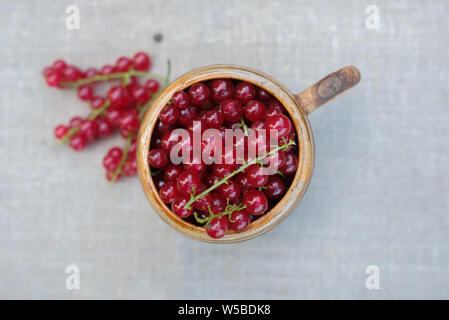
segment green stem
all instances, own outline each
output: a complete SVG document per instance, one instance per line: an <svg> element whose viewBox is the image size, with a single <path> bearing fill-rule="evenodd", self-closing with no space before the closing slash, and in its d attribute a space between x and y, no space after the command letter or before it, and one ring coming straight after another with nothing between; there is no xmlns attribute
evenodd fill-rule
<svg viewBox="0 0 449 320"><path fill-rule="evenodd" d="M194 215L194 217L196 221L200 224L204 224L205 223L206 225L213 219L217 217L221 217L227 215L229 216L229 221L234 222L231 218L230 216L233 212L242 210L246 208L246 206L242 204L236 205L230 205L229 203L229 199L227 199L227 205L224 211L220 213L214 214L211 209L210 206L208 207L209 211L209 216L204 218L199 218L195 210Z"/></svg>
<svg viewBox="0 0 449 320"><path fill-rule="evenodd" d="M118 176L122 173L122 169L128 157L128 152L130 148L134 134L133 132L132 132L128 134L128 135L125 146L123 150L123 154L121 158L117 168L114 172L111 178L111 183L113 183L117 180Z"/></svg>
<svg viewBox="0 0 449 320"><path fill-rule="evenodd" d="M93 120L98 116L102 114L110 105L111 104L109 99L107 99L101 107L93 111L89 116L89 120Z"/></svg>
<svg viewBox="0 0 449 320"><path fill-rule="evenodd" d="M281 176L281 177L285 179L286 177L284 173L283 173L279 170L278 169L276 173Z"/></svg>
<svg viewBox="0 0 449 320"><path fill-rule="evenodd" d="M132 69L126 72L118 72L106 75L98 75L88 78L80 79L76 81L71 82L65 81L61 82L61 85L65 87L77 87L81 85L104 81L125 78L129 78L128 79L132 76L146 76L154 78L162 81L164 80L161 76L144 71L138 71Z"/></svg>
<svg viewBox="0 0 449 320"><path fill-rule="evenodd" d="M243 116L240 121L240 125L243 129L245 136L249 136L249 131L247 126L245 122L244 121Z"/></svg>
<svg viewBox="0 0 449 320"><path fill-rule="evenodd" d="M259 157L258 157L251 161L243 165L238 169L234 171L230 174L207 189L203 192L191 198L186 204L183 208L190 209L192 204L197 200L203 197L215 189L219 186L227 182L231 178L239 173L243 171L250 166L257 163L260 163L262 159L275 153L286 149L290 146L296 143L292 140L284 142L283 145L278 146L272 150Z"/></svg>
<svg viewBox="0 0 449 320"><path fill-rule="evenodd" d="M71 136L72 136L78 132L79 132L79 128L75 127L74 128L70 128L67 132L61 139L57 140L58 143L67 143Z"/></svg>
<svg viewBox="0 0 449 320"><path fill-rule="evenodd" d="M141 120L146 111L152 103L153 101L160 93L166 86L168 84L171 72L171 61L169 58L167 61L167 72L165 77L163 81L163 85L151 98L146 104L142 106L138 106L139 116L139 120Z"/></svg>

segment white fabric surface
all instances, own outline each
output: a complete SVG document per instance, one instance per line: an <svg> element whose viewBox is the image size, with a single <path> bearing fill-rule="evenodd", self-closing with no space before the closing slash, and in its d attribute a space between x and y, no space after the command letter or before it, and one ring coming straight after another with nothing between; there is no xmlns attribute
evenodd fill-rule
<svg viewBox="0 0 449 320"><path fill-rule="evenodd" d="M70 31L65 26L65 1L14 1L0 0L0 171L0 298L58 298L67 299L98 298L357 298L361 299L408 298L449 298L449 178L448 23L449 1L423 1L179 1L75 1L80 9L80 29ZM362 82L348 93L310 115L315 137L316 155L314 176L304 199L286 221L263 236L243 243L221 246L197 242L177 233L158 218L149 205L136 177L111 186L105 180L101 160L108 147L121 142L118 137L90 146L85 152L77 153L55 144L52 135L54 125L78 114L87 114L89 108L77 99L75 93L47 88L41 76L41 69L59 57L84 68L114 62L119 55L131 55L142 48L154 56L155 72L164 73L166 58L172 58L174 77L194 68L215 63L232 63L253 67L271 74L294 91L299 92L329 73L349 64L358 66L362 74ZM81 290L67 290L65 268L73 264L79 266L81 273ZM369 290L365 287L366 265L377 265L380 270L380 290ZM365 27L366 6L376 4L380 10L380 30L370 30ZM158 32L163 34L163 42L155 43L152 36Z"/></svg>

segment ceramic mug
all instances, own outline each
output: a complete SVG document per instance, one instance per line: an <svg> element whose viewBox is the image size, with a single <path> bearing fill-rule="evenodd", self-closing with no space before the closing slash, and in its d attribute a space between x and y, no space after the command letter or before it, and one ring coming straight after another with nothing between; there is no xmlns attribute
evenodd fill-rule
<svg viewBox="0 0 449 320"><path fill-rule="evenodd" d="M142 121L137 142L137 153L138 173L145 193L150 203L158 215L171 226L182 233L192 238L208 242L219 243L237 242L250 239L268 231L281 222L289 214L302 198L310 182L314 164L314 142L310 124L307 115L320 106L358 83L361 75L355 66L348 66L330 74L304 91L299 94L294 94L272 77L257 70L245 67L232 65L213 65L191 71L183 75L168 85L158 96L147 111ZM168 103L175 92L186 89L195 83L218 78L229 78L249 82L268 91L280 101L288 112L296 130L299 150L298 159L298 168L291 184L280 201L270 210L252 222L246 230L241 232L235 232L229 229L225 236L219 239L214 239L208 236L203 227L192 224L176 216L171 210L160 198L152 178L148 160L148 156L152 134L161 109Z"/></svg>

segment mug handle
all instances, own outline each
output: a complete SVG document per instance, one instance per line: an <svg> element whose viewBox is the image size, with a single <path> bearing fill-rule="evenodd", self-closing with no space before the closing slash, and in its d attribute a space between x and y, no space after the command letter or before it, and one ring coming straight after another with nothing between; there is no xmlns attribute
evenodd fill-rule
<svg viewBox="0 0 449 320"><path fill-rule="evenodd" d="M358 69L353 66L347 66L335 72L330 74L316 83L312 86L295 96L299 103L302 107L306 114L309 114L321 105L334 98L348 89L354 86L359 82L361 77Z"/></svg>

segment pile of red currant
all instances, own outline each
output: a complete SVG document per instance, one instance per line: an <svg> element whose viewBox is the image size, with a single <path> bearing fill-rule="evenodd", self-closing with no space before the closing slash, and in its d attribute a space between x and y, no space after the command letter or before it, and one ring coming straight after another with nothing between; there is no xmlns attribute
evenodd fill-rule
<svg viewBox="0 0 449 320"><path fill-rule="evenodd" d="M174 214L196 225L204 225L206 231L209 236L216 239L223 237L229 229L239 232L248 228L251 222L270 210L282 197L291 183L298 166L298 149L295 129L289 116L280 102L267 91L250 83L233 79L215 79L207 82L195 83L185 90L174 93L170 101L161 111L153 133L148 159L153 179L161 200L169 206ZM191 155L180 164L174 164L171 160L170 154L174 146L180 142L189 152L193 149L192 143L195 130L202 132L207 129L218 129L221 138L202 141L201 150L220 146L225 150L219 163L207 164L202 160L194 162ZM252 159L245 154L243 161L237 161L236 149L243 146L244 151L248 149L250 143L256 143L258 148L263 144L272 144L268 138L249 140L248 136L250 131L258 132L263 129L278 131L276 145L264 154ZM225 130L239 128L245 133L245 137L233 140L233 147L229 152L225 147ZM274 160L278 169L275 174L267 175L262 168ZM181 139L173 130L184 127L189 133L189 139ZM262 157L269 162L262 163Z"/></svg>
<svg viewBox="0 0 449 320"><path fill-rule="evenodd" d="M84 71L73 65L68 65L64 60L56 60L51 66L44 68L43 73L47 83L50 87L65 88L75 88L80 99L90 104L91 112L87 117L73 117L67 125L61 124L55 127L54 132L55 137L61 142L66 142L76 151L83 150L87 144L91 143L98 139L106 137L118 130L126 142L124 148L114 147L109 150L103 159L103 165L106 170L106 176L108 180L114 182L123 176L132 176L137 173L136 156L136 137L142 116L150 104L152 100L160 91L160 81L168 83L168 76L164 78L149 73L152 63L150 56L144 52L137 52L133 58L121 57L116 61L115 65L104 65L101 69L89 68ZM98 86L106 85L111 85L105 97L96 93ZM152 77L145 82L140 83L140 76Z"/></svg>

